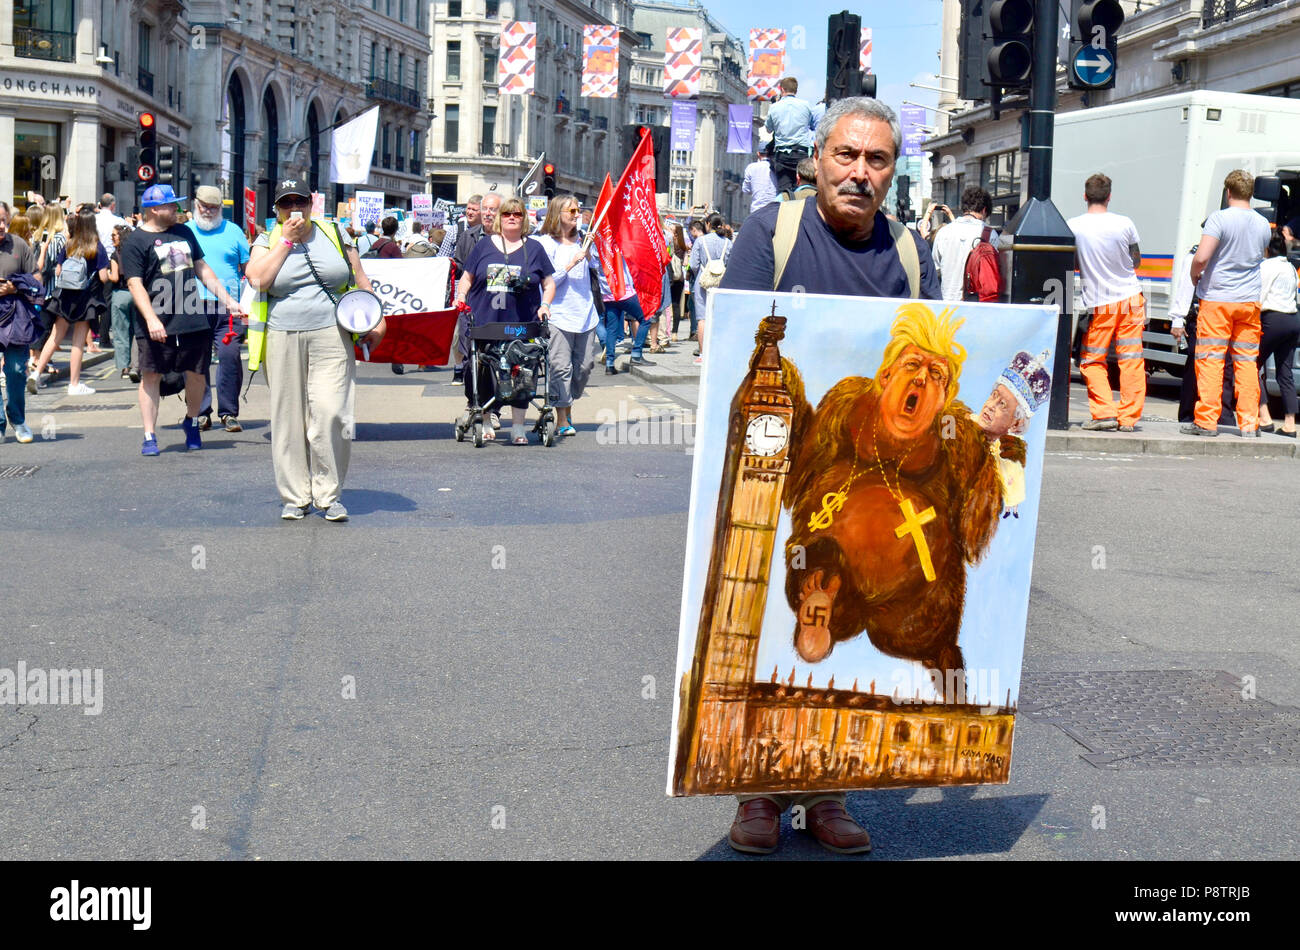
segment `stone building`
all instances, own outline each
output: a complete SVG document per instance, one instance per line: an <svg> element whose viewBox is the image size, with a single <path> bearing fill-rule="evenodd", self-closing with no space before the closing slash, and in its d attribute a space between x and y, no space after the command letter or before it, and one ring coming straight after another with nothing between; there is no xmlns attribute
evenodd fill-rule
<svg viewBox="0 0 1300 950"><path fill-rule="evenodd" d="M717 210L729 221L739 225L748 214L749 197L741 192L745 167L754 157L753 153L727 153L728 103L745 104L748 91L747 72L748 42L729 33L698 3L669 0L645 0L636 4L633 17L635 41L628 108L624 114L626 123L669 126L672 99L665 97L663 80L666 33L671 27L689 27L703 29L701 87L698 100L696 149L689 151L671 151L669 182L657 185L666 195L666 210L685 217L693 210ZM755 104L754 142L756 146L766 107Z"/></svg>
<svg viewBox="0 0 1300 950"><path fill-rule="evenodd" d="M159 143L189 145L193 102L185 89L190 33L181 0L13 0L0 15L0 198L25 208L27 192L34 191L52 199L64 194L76 201L94 201L107 189L118 196L120 210L134 205L135 184L120 177L137 132L140 112L155 113Z"/></svg>
<svg viewBox="0 0 1300 950"><path fill-rule="evenodd" d="M631 22L631 4L625 0L479 0L433 0L434 20L429 89L435 115L426 152L428 178L433 195L462 203L471 195L492 188L513 193L535 159L543 153L556 167L557 191L576 194L584 204L594 201L606 172L616 176L621 169L616 126L627 102L627 78L634 39L626 28ZM615 99L581 98L583 25L620 25L619 98ZM501 24L516 19L537 24L536 70L533 95L500 95L497 72Z"/></svg>
<svg viewBox="0 0 1300 950"><path fill-rule="evenodd" d="M329 185L330 128L377 105L381 108L370 180L354 187L384 192L388 203L406 208L411 192L424 191L423 154L428 115L424 90L428 51L426 9L418 0L312 0L309 12L306 0L190 0L190 17L203 42L194 44L190 64L193 171L200 183L217 183L231 201L234 221L243 222L243 188L256 190L259 216L268 216L275 180L293 176L305 177L313 189L327 192L327 211L344 198L345 188Z"/></svg>

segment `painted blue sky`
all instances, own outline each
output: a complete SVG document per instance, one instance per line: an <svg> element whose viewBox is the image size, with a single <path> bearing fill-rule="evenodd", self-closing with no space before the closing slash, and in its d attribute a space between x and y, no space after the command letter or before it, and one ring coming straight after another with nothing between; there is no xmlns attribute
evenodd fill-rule
<svg viewBox="0 0 1300 950"><path fill-rule="evenodd" d="M808 399L814 406L833 384L846 376L875 375L899 301L857 297L802 297L802 307L792 295L718 291L711 295L710 339L697 424L682 619L679 632L679 680L693 653L724 451L727 406L747 371L757 324L777 299L777 312L789 318L781 354L794 360L803 375ZM968 570L966 608L960 638L974 690L980 670L985 670L980 703L1018 697L1047 417L1045 406L1034 416L1028 434L1027 499L1016 518L1003 519L982 563ZM825 685L832 674L838 687L850 687L855 679L864 691L874 678L877 692L886 693L901 685L906 696L919 687L922 698L933 695L920 665L886 656L874 648L865 634L837 645L829 658L815 665L797 658L792 643L794 617L784 597L784 539L789 533L788 516L783 513L757 664L757 678L766 682L775 666L783 680L794 666L800 685L812 672L814 685ZM1012 356L1021 349L1036 353L1054 348L1055 316L1044 308L993 304L960 304L957 316L966 320L956 339L968 350L957 398L978 409Z"/></svg>
<svg viewBox="0 0 1300 950"><path fill-rule="evenodd" d="M827 29L827 17L846 9L862 17L862 25L873 29L873 71L878 77L878 97L898 111L904 99L934 107L938 94L931 90L908 88L912 80L936 87L939 62L941 0L912 0L888 3L875 0L854 5L842 1L794 4L772 0L703 0L705 6L718 22L747 45L750 28L785 28L787 32L787 65L800 83L800 97L813 102L822 98L825 84ZM794 48L801 32L804 38L803 49Z"/></svg>

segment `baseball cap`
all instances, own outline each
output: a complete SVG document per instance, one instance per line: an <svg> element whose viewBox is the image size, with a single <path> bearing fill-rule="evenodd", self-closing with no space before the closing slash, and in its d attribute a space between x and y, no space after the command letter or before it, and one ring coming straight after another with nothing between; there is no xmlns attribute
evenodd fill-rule
<svg viewBox="0 0 1300 950"><path fill-rule="evenodd" d="M150 208L168 204L183 202L188 199L183 196L176 196L170 184L152 185L143 192L141 203L141 207Z"/></svg>
<svg viewBox="0 0 1300 950"><path fill-rule="evenodd" d="M209 205L219 206L223 205L223 195L218 187L210 186L201 186L196 189L194 197L196 201Z"/></svg>
<svg viewBox="0 0 1300 950"><path fill-rule="evenodd" d="M290 195L311 198L311 192L306 183L298 179L286 179L280 181L277 185L274 196L273 204L278 204L283 198Z"/></svg>

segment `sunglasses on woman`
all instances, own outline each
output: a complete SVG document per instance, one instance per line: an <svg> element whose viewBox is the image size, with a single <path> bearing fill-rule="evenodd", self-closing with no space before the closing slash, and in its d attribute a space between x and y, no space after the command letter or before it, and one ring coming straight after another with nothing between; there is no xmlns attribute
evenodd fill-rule
<svg viewBox="0 0 1300 950"><path fill-rule="evenodd" d="M503 218L523 218L523 212L517 211L510 211L508 212L501 212L500 215Z"/></svg>

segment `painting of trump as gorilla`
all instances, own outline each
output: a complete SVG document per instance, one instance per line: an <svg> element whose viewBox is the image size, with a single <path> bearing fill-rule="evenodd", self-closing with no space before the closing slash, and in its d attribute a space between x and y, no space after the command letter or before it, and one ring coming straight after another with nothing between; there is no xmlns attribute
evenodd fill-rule
<svg viewBox="0 0 1300 950"><path fill-rule="evenodd" d="M966 351L954 339L963 321L953 319L951 307L936 314L922 301L900 305L876 375L843 378L827 392L815 409L806 400L796 365L783 359L783 371L795 405L790 444L797 447L781 501L791 514L792 532L786 544L786 598L795 615L794 646L799 657L813 664L826 658L837 644L865 633L876 648L889 656L918 661L933 674L965 670L959 641L968 566L978 563L998 527L1003 503L998 457L1024 464L1026 444L1014 435L991 435L957 396Z"/></svg>

